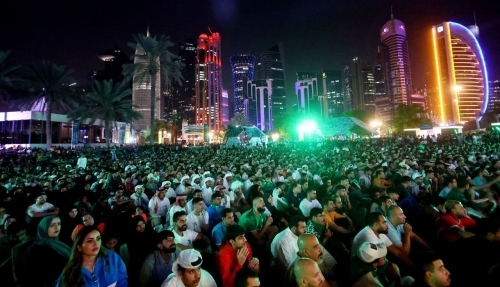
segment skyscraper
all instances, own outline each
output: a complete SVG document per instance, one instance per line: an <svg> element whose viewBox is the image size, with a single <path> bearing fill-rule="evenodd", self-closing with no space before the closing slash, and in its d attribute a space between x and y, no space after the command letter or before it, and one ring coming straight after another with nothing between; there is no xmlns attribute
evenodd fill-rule
<svg viewBox="0 0 500 287"><path fill-rule="evenodd" d="M352 94L352 109L359 110L364 110L365 108L364 85L361 60L357 57L354 57L351 62L349 71L350 71L351 80Z"/></svg>
<svg viewBox="0 0 500 287"><path fill-rule="evenodd" d="M216 32L210 35L202 34L198 37L196 72L196 81L195 86L196 94L196 124L208 124L211 131L219 131L222 123L222 106L221 102L222 92L222 78L221 45L221 39L220 34Z"/></svg>
<svg viewBox="0 0 500 287"><path fill-rule="evenodd" d="M406 37L406 28L402 21L395 19L391 12L391 19L384 24L380 32L381 42L379 46L379 51L381 55L385 86L385 93L388 98L386 99L379 98L379 102L389 103L389 107L391 111L396 108L400 104L411 104L411 98L412 86L410 68L410 63L408 45Z"/></svg>
<svg viewBox="0 0 500 287"><path fill-rule="evenodd" d="M364 106L363 110L371 111L371 112L375 111L374 101L375 97L375 83L373 73L370 66L367 67L362 69L363 91L363 96Z"/></svg>
<svg viewBox="0 0 500 287"><path fill-rule="evenodd" d="M488 76L484 57L480 46L476 38L470 30L464 26L460 24L452 22L445 22L432 28L434 50L438 92L440 105L439 112L439 117L441 124L454 124L463 123L478 118L479 121L484 114L488 105L489 99Z"/></svg>
<svg viewBox="0 0 500 287"><path fill-rule="evenodd" d="M245 98L244 102L245 108L245 117L250 120L251 123L263 131L268 131L273 130L273 111L272 107L273 81L269 79L267 80L262 80L246 81L246 85L244 90L245 94Z"/></svg>
<svg viewBox="0 0 500 287"><path fill-rule="evenodd" d="M352 100L353 96L352 77L349 65L346 65L343 70L343 82L344 102L344 111L348 111L353 109Z"/></svg>
<svg viewBox="0 0 500 287"><path fill-rule="evenodd" d="M489 81L489 87L490 91L489 95L488 112L492 112L496 114L500 114L500 82L499 80Z"/></svg>
<svg viewBox="0 0 500 287"><path fill-rule="evenodd" d="M222 99L222 124L225 125L228 123L229 119L229 106L228 91L224 89L222 91L221 101Z"/></svg>
<svg viewBox="0 0 500 287"><path fill-rule="evenodd" d="M339 117L343 115L345 102L344 95L344 91L342 87L342 72L339 70L324 70L321 75L322 80L320 84L320 94L325 96L327 108L327 113L326 118L335 117Z"/></svg>
<svg viewBox="0 0 500 287"><path fill-rule="evenodd" d="M307 113L308 114L316 114L321 113L319 109L320 105L318 101L319 92L318 91L318 82L317 78L309 78L311 79L301 80L295 82L295 90L297 101L298 111Z"/></svg>
<svg viewBox="0 0 500 287"><path fill-rule="evenodd" d="M281 117L286 111L285 75L285 63L284 46L280 43L268 49L258 57L256 72L254 79L259 80L272 80L272 99L271 104L273 117Z"/></svg>
<svg viewBox="0 0 500 287"><path fill-rule="evenodd" d="M132 100L134 105L133 109L142 115L142 119L138 120L134 123L134 128L140 131L144 131L149 127L151 118L151 87L152 81L155 81L155 93L154 98L155 102L154 119L162 119L161 111L163 110L161 104L161 82L160 73L157 73L154 79L146 73L138 73L133 77ZM143 63L145 66L148 60L141 57L134 57L134 63ZM145 53L138 45L135 52L135 55L141 55Z"/></svg>
<svg viewBox="0 0 500 287"><path fill-rule="evenodd" d="M180 124L184 118L191 124L195 123L196 110L195 105L195 97L196 89L195 91L196 65L197 48L196 40L192 39L186 39L184 43L179 43L179 60L183 65L181 69L181 74L183 78L182 85L178 85L177 81L173 81L171 90L166 92L166 102L165 107L166 117L169 119L174 118L175 114L179 122L177 123Z"/></svg>
<svg viewBox="0 0 500 287"><path fill-rule="evenodd" d="M254 77L254 70L256 58L254 55L248 54L235 54L230 57L230 60L232 72L234 89L234 113L240 113L244 112L244 107L243 82L245 78L251 81Z"/></svg>

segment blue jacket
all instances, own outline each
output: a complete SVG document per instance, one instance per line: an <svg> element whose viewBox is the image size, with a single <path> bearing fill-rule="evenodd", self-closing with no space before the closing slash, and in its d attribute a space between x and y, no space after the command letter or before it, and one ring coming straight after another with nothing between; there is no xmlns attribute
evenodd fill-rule
<svg viewBox="0 0 500 287"><path fill-rule="evenodd" d="M111 251L107 251L108 257L109 265L107 265L106 261L103 257L99 257L96 262L94 268L94 276L86 269L82 267L81 270L82 274L82 278L85 284L83 285L86 287L98 286L103 287L128 287L127 277L127 273L125 265L121 258L115 253ZM62 286L62 282L63 276L61 275L58 281L56 286L58 287ZM92 277L94 277L94 283Z"/></svg>

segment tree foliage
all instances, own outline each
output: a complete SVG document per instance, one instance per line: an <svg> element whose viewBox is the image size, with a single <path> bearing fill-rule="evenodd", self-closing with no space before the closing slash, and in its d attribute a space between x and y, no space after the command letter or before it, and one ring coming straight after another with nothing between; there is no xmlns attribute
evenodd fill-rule
<svg viewBox="0 0 500 287"><path fill-rule="evenodd" d="M111 126L117 127L117 121L121 121L127 123L131 123L136 120L142 118L141 114L132 109L132 101L127 97L131 94L131 90L122 83L113 84L113 80L106 81L95 81L95 84L90 86L89 89L85 96L86 100L77 108L68 113L68 117L73 120L78 120L80 121L88 119L90 124L93 124L99 118L104 124L105 130L106 144L109 148L110 136L110 130Z"/></svg>
<svg viewBox="0 0 500 287"><path fill-rule="evenodd" d="M134 63L126 64L123 67L126 77L125 83L133 77L138 77L145 80L150 78L151 92L151 108L150 127L154 127L155 116L156 96L156 89L167 88L171 85L171 79L177 81L180 86L182 77L181 72L182 63L179 61L179 57L170 52L169 49L174 46L169 37L161 35L159 39L154 36L140 34L133 36L135 42L127 44L136 51ZM156 77L160 72L162 87L156 87ZM150 133L150 144L154 144L154 134Z"/></svg>
<svg viewBox="0 0 500 287"><path fill-rule="evenodd" d="M7 59L11 51L0 51L0 104L5 107L8 100L9 95L15 87L15 77L13 73L20 68L17 66L9 65Z"/></svg>
<svg viewBox="0 0 500 287"><path fill-rule="evenodd" d="M409 128L418 128L422 124L431 122L431 119L428 118L422 106L418 104L404 105L406 104L400 104L394 111L393 116L393 120L392 124L394 128L397 132L403 132L404 129Z"/></svg>
<svg viewBox="0 0 500 287"><path fill-rule="evenodd" d="M364 110L350 110L343 113L343 116L348 117L353 117L358 119L366 123L370 122L370 120L372 120L374 115L372 112Z"/></svg>
<svg viewBox="0 0 500 287"><path fill-rule="evenodd" d="M237 126L246 126L251 125L251 124L250 120L245 117L245 114L241 113L235 113L233 118L228 122L228 125Z"/></svg>

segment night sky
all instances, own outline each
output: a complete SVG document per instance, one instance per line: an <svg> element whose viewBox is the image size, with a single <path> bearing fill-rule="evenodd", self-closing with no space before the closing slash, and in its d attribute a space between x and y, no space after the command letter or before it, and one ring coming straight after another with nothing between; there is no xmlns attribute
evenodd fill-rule
<svg viewBox="0 0 500 287"><path fill-rule="evenodd" d="M474 24L473 14L475 10L480 33L480 42L486 57L490 78L499 78L500 66L500 0L476 0L472 1L452 0L416 0L412 1L366 0L214 0L209 1L199 0L142 0L134 1L96 0L42 1L27 0L23 1L3 1L0 5L0 50L12 49L12 57L15 62L25 65L39 62L44 59L65 65L75 70L75 76L79 84L86 84L86 76L90 71L103 69L103 64L97 57L100 52L118 45L128 56L134 53L126 44L132 41L132 34L145 33L149 22L151 35L166 34L176 44L187 38L196 38L202 33L208 33L208 28L221 34L223 63L223 87L233 93L229 56L235 53L252 53L258 55L278 42L284 42L287 92L290 103L294 98L293 86L296 71L318 72L322 69L341 69L354 56L362 57L370 63L375 59L380 29L390 18L390 7L393 6L394 16L405 23L409 43L412 78L415 86L420 87L425 83L424 71L433 69L431 26L444 21L455 21L466 26ZM177 47L171 51L177 54Z"/></svg>

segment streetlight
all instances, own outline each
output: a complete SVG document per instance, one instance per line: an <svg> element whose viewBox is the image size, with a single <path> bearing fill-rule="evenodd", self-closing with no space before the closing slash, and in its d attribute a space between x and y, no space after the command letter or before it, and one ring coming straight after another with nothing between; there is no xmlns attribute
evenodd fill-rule
<svg viewBox="0 0 500 287"><path fill-rule="evenodd" d="M272 137L273 142L277 142L278 141L280 136L279 135L278 133L274 133L273 132Z"/></svg>

